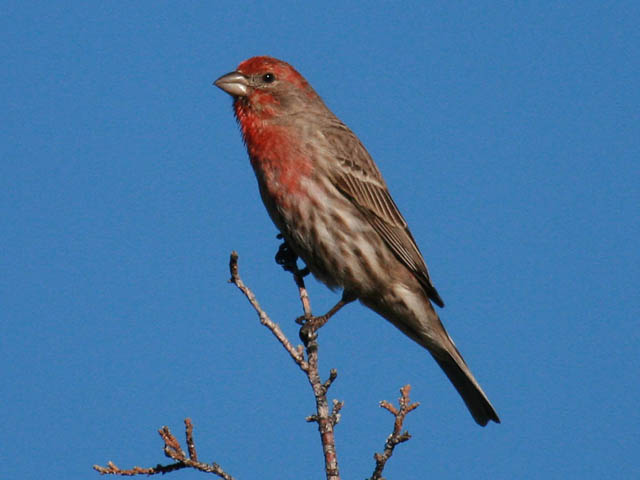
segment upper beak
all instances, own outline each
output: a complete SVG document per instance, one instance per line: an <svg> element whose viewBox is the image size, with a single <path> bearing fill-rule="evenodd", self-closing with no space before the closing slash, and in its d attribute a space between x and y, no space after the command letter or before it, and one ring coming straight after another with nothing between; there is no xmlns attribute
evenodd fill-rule
<svg viewBox="0 0 640 480"><path fill-rule="evenodd" d="M215 85L227 93L235 97L246 96L249 90L249 81L244 75L236 71L223 75L214 82Z"/></svg>

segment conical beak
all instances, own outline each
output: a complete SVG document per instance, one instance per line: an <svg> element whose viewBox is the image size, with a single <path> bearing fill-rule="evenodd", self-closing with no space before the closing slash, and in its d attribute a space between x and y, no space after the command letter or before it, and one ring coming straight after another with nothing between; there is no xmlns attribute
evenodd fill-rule
<svg viewBox="0 0 640 480"><path fill-rule="evenodd" d="M227 93L235 97L246 96L249 91L249 80L242 74L235 71L222 76L215 81L214 84L215 85Z"/></svg>

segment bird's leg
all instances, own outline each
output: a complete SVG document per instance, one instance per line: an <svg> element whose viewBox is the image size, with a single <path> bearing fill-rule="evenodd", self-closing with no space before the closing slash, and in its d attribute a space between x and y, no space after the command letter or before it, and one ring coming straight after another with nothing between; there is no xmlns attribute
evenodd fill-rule
<svg viewBox="0 0 640 480"><path fill-rule="evenodd" d="M305 266L303 269L299 269L297 265L297 259L299 258L295 252L291 248L285 240L284 240L275 256L275 262L282 266L284 270L303 277L310 273L308 267ZM282 234L278 234L276 238L280 239L284 238Z"/></svg>
<svg viewBox="0 0 640 480"><path fill-rule="evenodd" d="M356 300L357 297L353 294L349 292L343 291L343 294L340 300L325 314L321 316L315 318L323 321L315 328L320 328L334 315L341 309L348 304Z"/></svg>
<svg viewBox="0 0 640 480"><path fill-rule="evenodd" d="M351 293L343 290L342 298L326 313L324 315L311 317L312 318L306 320L304 316L298 318L297 322L302 324L299 334L300 338L306 346L311 339L315 334L316 331L327 323L329 319L346 305L354 301L357 297Z"/></svg>

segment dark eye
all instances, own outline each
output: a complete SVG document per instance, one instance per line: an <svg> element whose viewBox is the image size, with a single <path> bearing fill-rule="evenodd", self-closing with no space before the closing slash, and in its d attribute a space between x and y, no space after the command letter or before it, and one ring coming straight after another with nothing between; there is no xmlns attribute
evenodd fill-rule
<svg viewBox="0 0 640 480"><path fill-rule="evenodd" d="M262 76L262 78L263 82L268 83L272 83L275 79L275 75L272 73L267 73Z"/></svg>

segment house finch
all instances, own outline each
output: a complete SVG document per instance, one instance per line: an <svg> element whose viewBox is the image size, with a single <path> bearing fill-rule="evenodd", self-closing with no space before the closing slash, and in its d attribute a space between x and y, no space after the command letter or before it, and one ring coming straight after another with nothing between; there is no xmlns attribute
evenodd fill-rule
<svg viewBox="0 0 640 480"><path fill-rule="evenodd" d="M305 79L288 63L269 57L253 57L241 63L236 70L217 79L214 84L233 97L233 106L266 209L289 246L305 263L314 276L331 288L342 288L345 301L356 299L385 318L413 340L428 350L458 391L477 423L483 426L490 420L500 422L497 414L445 329L431 303L443 307L443 302L432 283L424 260L375 163L355 134L332 113Z"/></svg>

